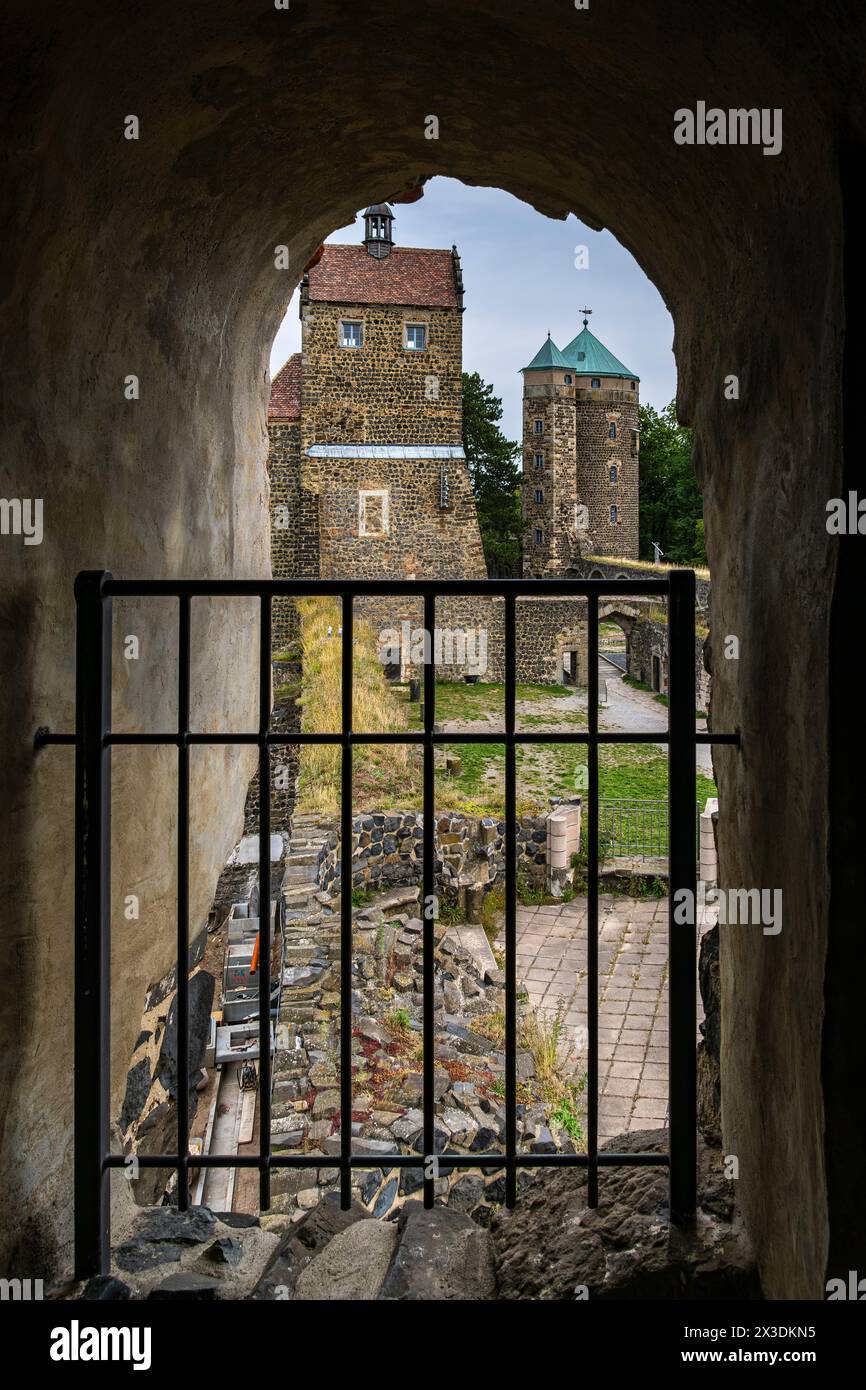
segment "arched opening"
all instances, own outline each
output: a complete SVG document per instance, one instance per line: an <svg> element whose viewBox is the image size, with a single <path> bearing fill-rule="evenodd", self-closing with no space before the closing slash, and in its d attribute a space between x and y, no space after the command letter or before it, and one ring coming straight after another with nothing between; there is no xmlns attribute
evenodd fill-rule
<svg viewBox="0 0 866 1390"><path fill-rule="evenodd" d="M205 29L196 16L157 3L117 30L95 15L37 14L26 39L29 83L11 117L14 191L28 210L27 233L13 229L8 260L21 266L7 306L18 359L10 378L9 467L29 496L53 498L51 565L24 549L6 550L14 605L3 641L25 697L3 710L10 783L5 833L12 883L32 922L57 920L52 940L10 921L20 1001L40 1040L8 1074L6 1135L26 1161L6 1170L8 1210L39 1191L7 1268L36 1250L61 1264L68 1246L69 1081L41 1059L69 1054L69 1013L57 1006L72 972L69 836L72 794L63 752L30 759L30 726L72 727L72 580L77 570L105 564L119 574L266 574L268 501L263 479L268 350L292 288L274 248L297 270L355 209L407 191L435 172L510 190L554 217L577 211L591 224L611 227L658 286L675 319L681 417L696 428L696 468L704 489L715 631L738 635L749 662L716 661L713 722L743 731L748 759L727 748L717 755L720 789L736 813L720 844L721 868L731 882L782 886L799 926L758 950L741 936L723 938L720 968L728 1009L722 1060L726 1147L743 1158L739 1194L770 1294L821 1296L827 1247L844 1250L844 1164L833 1146L840 1049L820 1050L826 1000L846 999L844 972L826 977L831 882L824 846L839 791L827 783L830 691L823 676L837 550L816 518L841 490L842 195L837 144L852 52L831 26L794 70L782 13L738 16L735 63L722 70L681 3L659 23L635 2L594 16L591 45L578 12L548 3L517 13L483 2L417 7L383 2L345 44L345 8L333 2L242 18L229 0L216 0ZM173 789L145 765L115 795L119 885L150 885L148 932L118 942L115 1017L135 1019L139 968L158 976L170 963L174 900L159 848L134 843L143 804L171 824ZM744 68L757 75L769 106L786 106L786 157L678 146L672 138L672 93L713 91L720 104L738 105ZM191 914L201 920L241 815L251 756L220 750L204 762L200 808L222 816L222 834L196 844ZM254 718L247 673L255 636L227 645L215 619L199 676L234 724ZM102 157L82 160L82 121L105 132ZM125 141L112 123L121 110L140 113L142 139ZM170 637L144 624L151 659L170 660ZM522 76L530 58L545 74L545 102ZM135 1030L132 1022L114 1038L120 1076ZM809 595L812 618L804 630L790 583ZM418 92L436 114L436 139L426 134ZM446 66L439 59L442 26L457 38ZM76 90L80 72L99 72L100 89ZM359 71L378 83L382 99L370 104ZM777 654L799 651L781 684ZM139 396L124 398L123 378L138 377ZM737 398L723 394L729 376L743 388Z"/></svg>

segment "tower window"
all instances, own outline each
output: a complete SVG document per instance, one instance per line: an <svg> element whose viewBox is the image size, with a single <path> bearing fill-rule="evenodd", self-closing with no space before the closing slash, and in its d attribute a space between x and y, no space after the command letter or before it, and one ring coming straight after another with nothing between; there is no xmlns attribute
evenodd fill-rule
<svg viewBox="0 0 866 1390"><path fill-rule="evenodd" d="M639 430L635 428L631 428L631 453L636 454L639 450Z"/></svg>
<svg viewBox="0 0 866 1390"><path fill-rule="evenodd" d="M637 389L637 384L634 380L631 383L631 387L632 391Z"/></svg>
<svg viewBox="0 0 866 1390"><path fill-rule="evenodd" d="M534 424L534 432L537 436L543 434L544 430L544 424L542 419L535 419Z"/></svg>
<svg viewBox="0 0 866 1390"><path fill-rule="evenodd" d="M610 508L610 524L617 524L618 520L618 511L616 505L612 505Z"/></svg>
<svg viewBox="0 0 866 1390"><path fill-rule="evenodd" d="M609 471L610 483L615 485L618 481L618 470L616 465L612 465Z"/></svg>
<svg viewBox="0 0 866 1390"><path fill-rule="evenodd" d="M542 528L535 528L535 544L540 546L543 542L544 538L544 534Z"/></svg>
<svg viewBox="0 0 866 1390"><path fill-rule="evenodd" d="M340 345L344 348L361 348L363 340L363 325L361 321L340 321Z"/></svg>
<svg viewBox="0 0 866 1390"><path fill-rule="evenodd" d="M617 435L617 427L615 421L611 421L609 427L609 439L616 439Z"/></svg>
<svg viewBox="0 0 866 1390"><path fill-rule="evenodd" d="M535 502L539 504L543 503L544 498L543 489L535 489Z"/></svg>
<svg viewBox="0 0 866 1390"><path fill-rule="evenodd" d="M599 378L592 378L590 384L592 389L599 389L601 385L601 382Z"/></svg>
<svg viewBox="0 0 866 1390"><path fill-rule="evenodd" d="M389 532L389 495L387 489L369 489L359 491L359 535L363 537L378 537L387 536Z"/></svg>
<svg viewBox="0 0 866 1390"><path fill-rule="evenodd" d="M569 373L564 376L564 384L568 385L572 384L573 378Z"/></svg>
<svg viewBox="0 0 866 1390"><path fill-rule="evenodd" d="M404 348L411 350L422 351L426 350L427 340L426 341L427 328L426 324L415 323L415 324L409 323L405 325Z"/></svg>
<svg viewBox="0 0 866 1390"><path fill-rule="evenodd" d="M543 469L544 465L544 454L536 452L534 456L534 467L537 469Z"/></svg>

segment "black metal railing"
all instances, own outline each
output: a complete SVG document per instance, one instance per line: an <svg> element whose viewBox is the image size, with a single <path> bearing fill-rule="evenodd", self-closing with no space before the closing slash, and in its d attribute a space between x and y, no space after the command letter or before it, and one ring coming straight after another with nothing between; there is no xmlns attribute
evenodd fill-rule
<svg viewBox="0 0 866 1390"><path fill-rule="evenodd" d="M109 1268L109 1175L127 1159L110 1151L110 815L111 747L118 745L168 745L177 747L177 1081L178 1153L139 1156L139 1167L173 1167L176 1173L179 1209L189 1206L189 1169L207 1167L258 1168L262 1209L270 1206L270 1175L280 1167L311 1167L310 1155L271 1152L270 952L261 950L259 984L260 1154L189 1155L188 986L189 908L189 748L198 745L252 744L259 748L259 920L268 916L270 899L270 751L275 745L336 744L342 749L341 1035L340 1040L341 1145L339 1159L342 1205L350 1205L352 1171L371 1167L371 1156L352 1152L352 912L351 877L353 748L361 744L421 744L423 752L423 1154L376 1155L375 1166L424 1167L424 1205L432 1206L437 1160L456 1168L504 1167L506 1205L516 1201L518 1169L557 1166L586 1167L589 1205L598 1203L598 1170L611 1165L668 1165L672 1221L693 1219L696 1205L696 930L669 920L669 1152L659 1153L598 1152L598 1041L599 745L621 743L669 745L669 902L678 890L695 891L695 743L738 743L738 734L699 734L695 730L694 574L676 569L663 578L618 580L361 581L259 580L121 581L102 571L83 572L76 581L76 734L37 733L37 744L76 744L75 847L74 1237L76 1274L82 1278ZM439 744L492 742L505 743L506 893L505 1150L474 1154L434 1154L434 748ZM516 748L533 743L586 744L588 760L588 1002L587 1152L548 1154L524 1153L517 1149L517 923ZM562 596L585 600L588 629L588 728L579 732L518 732L515 727L515 605L519 598ZM667 733L598 731L598 598L616 594L667 595L669 614L669 720ZM422 596L426 633L423 731L377 734L353 729L353 603L361 596ZM272 597L333 596L342 601L342 729L331 734L271 731L271 607ZM504 605L505 734L436 732L433 636L437 597L500 597ZM261 605L258 732L210 733L190 730L190 608L194 597L256 597ZM112 602L114 598L178 598L178 727L170 732L121 734L111 732Z"/></svg>

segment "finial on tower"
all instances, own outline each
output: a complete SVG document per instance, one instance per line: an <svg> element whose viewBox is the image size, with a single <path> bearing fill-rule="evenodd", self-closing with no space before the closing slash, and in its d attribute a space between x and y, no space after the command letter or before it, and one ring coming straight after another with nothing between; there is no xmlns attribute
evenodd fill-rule
<svg viewBox="0 0 866 1390"><path fill-rule="evenodd" d="M588 316L593 312L591 308L583 307L580 311L583 315ZM583 326L585 330L588 326L588 317L584 317L583 322Z"/></svg>

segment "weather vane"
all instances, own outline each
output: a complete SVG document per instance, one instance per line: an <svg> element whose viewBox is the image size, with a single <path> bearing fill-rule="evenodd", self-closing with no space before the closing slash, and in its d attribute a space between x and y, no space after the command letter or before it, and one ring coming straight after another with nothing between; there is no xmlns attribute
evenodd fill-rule
<svg viewBox="0 0 866 1390"><path fill-rule="evenodd" d="M587 307L583 307L580 311L583 315L587 316L591 315L592 309ZM588 318L584 316L583 323L583 327L586 328L588 327Z"/></svg>

